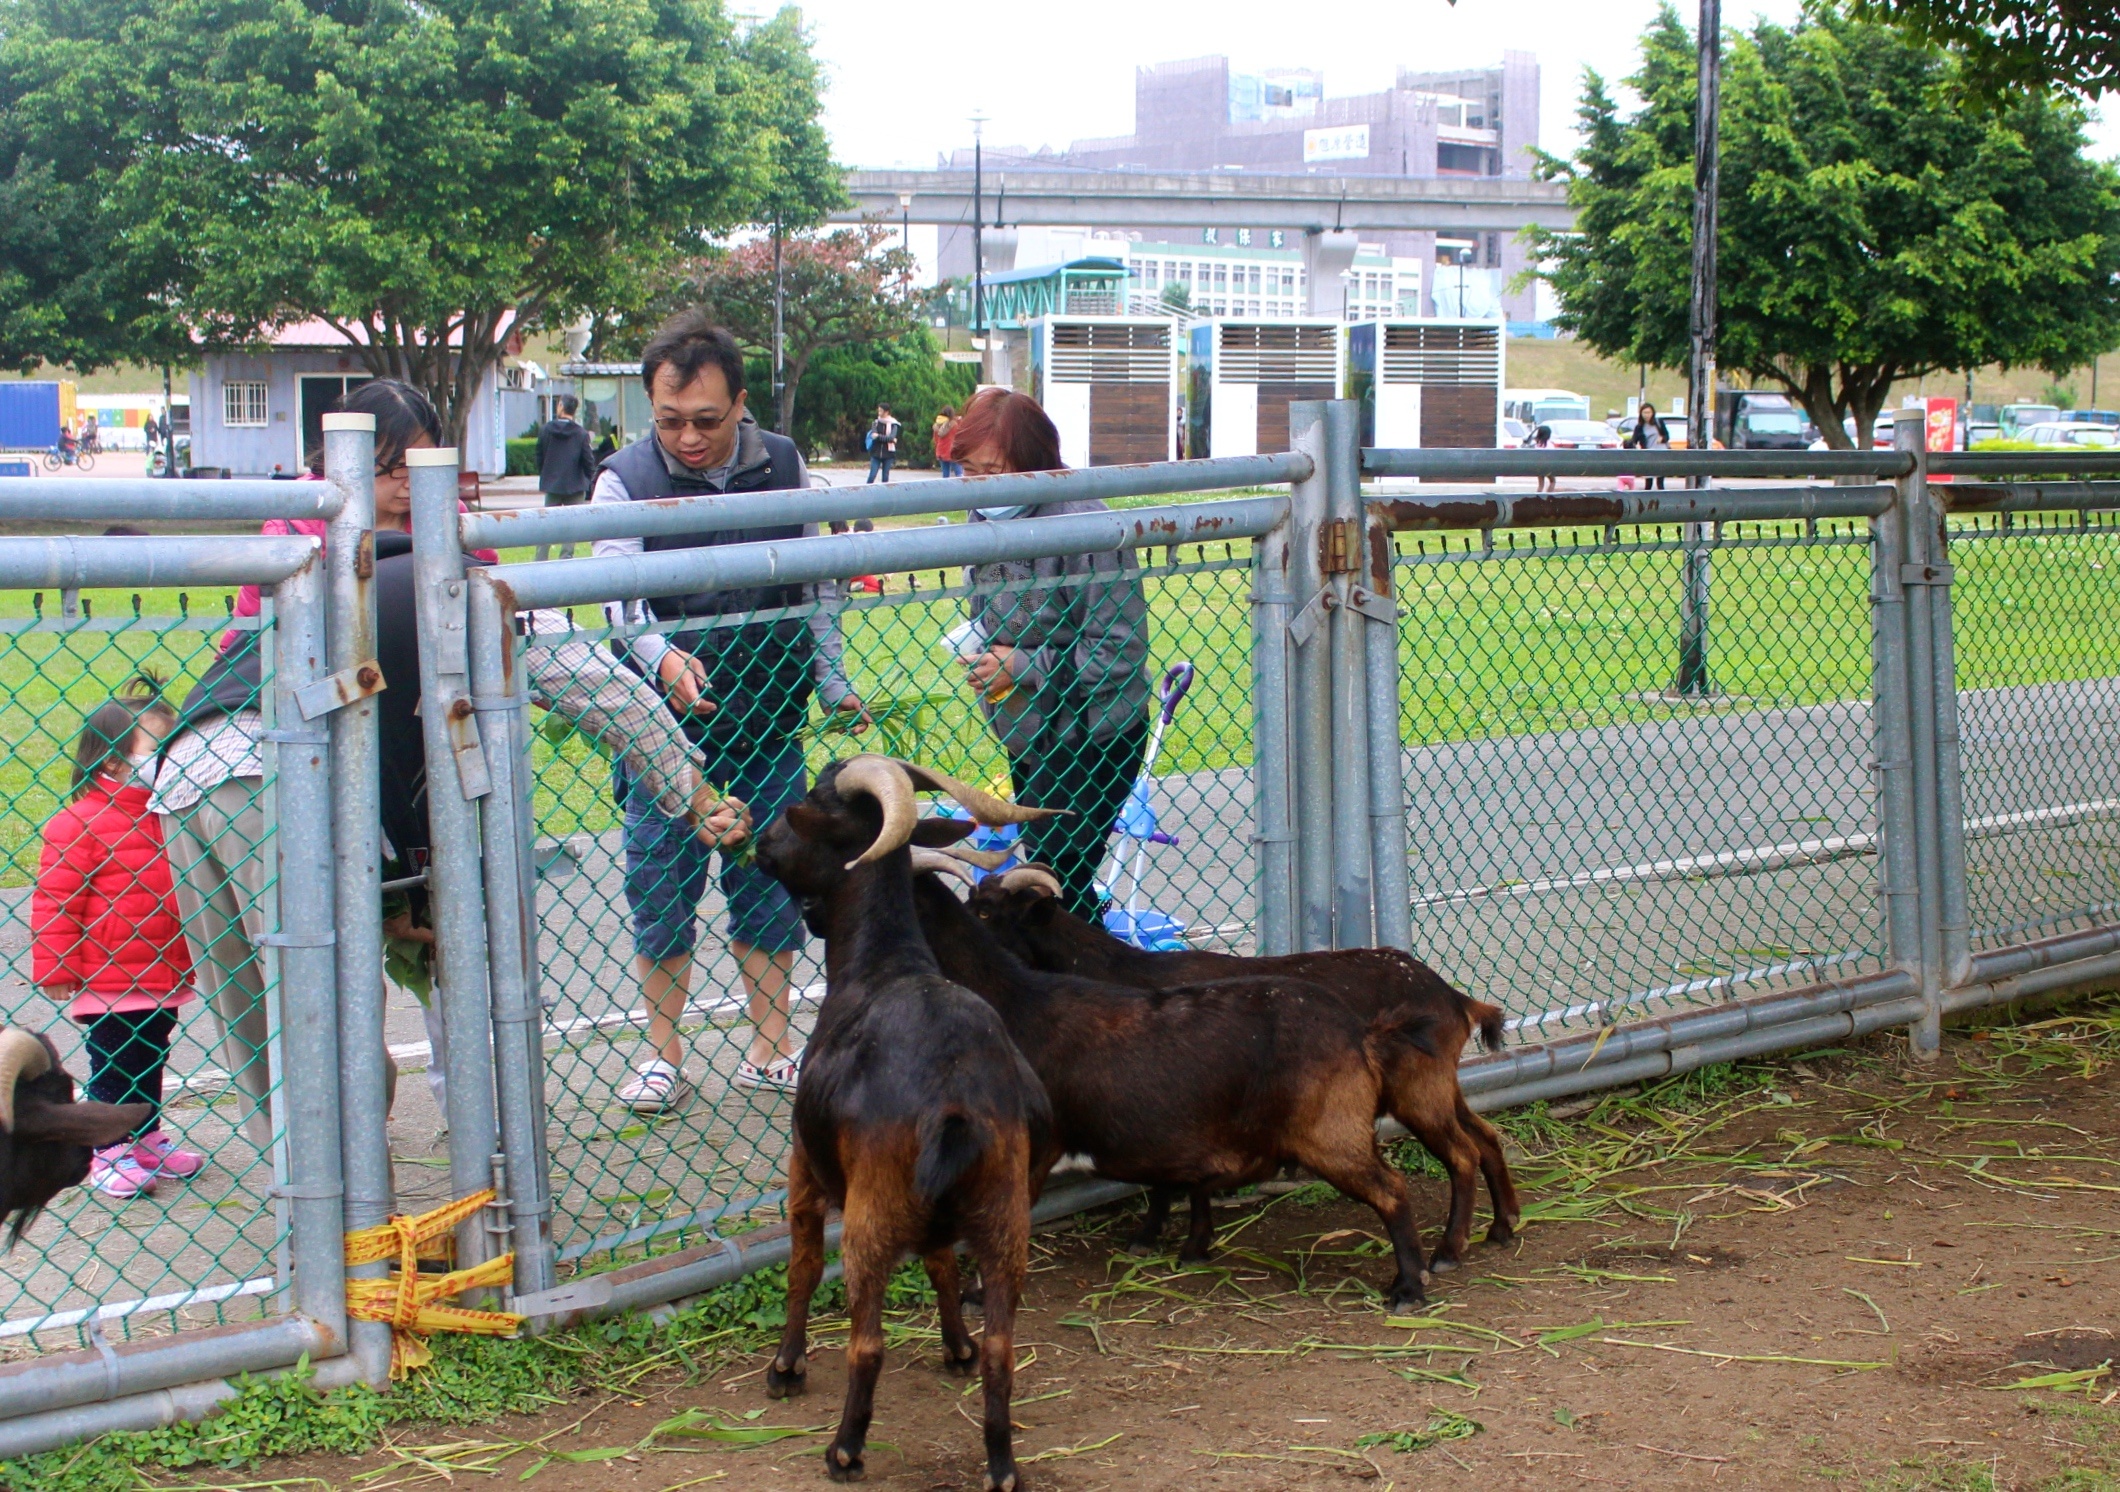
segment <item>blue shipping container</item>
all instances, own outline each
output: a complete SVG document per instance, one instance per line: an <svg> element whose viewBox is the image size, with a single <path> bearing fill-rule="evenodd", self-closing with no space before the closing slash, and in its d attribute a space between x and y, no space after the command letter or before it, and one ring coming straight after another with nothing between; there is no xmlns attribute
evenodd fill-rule
<svg viewBox="0 0 2120 1492"><path fill-rule="evenodd" d="M55 381L0 381L0 449L49 449L58 443L60 420L60 385Z"/></svg>

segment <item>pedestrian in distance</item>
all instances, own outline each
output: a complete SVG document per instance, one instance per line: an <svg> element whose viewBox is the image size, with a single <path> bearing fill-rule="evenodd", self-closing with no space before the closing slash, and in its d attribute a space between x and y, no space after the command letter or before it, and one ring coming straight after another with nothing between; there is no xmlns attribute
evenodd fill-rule
<svg viewBox="0 0 2120 1492"><path fill-rule="evenodd" d="M932 424L932 442L941 478L954 478L963 476L963 467L954 457L954 434L957 421L957 412L953 406L944 406L936 415Z"/></svg>
<svg viewBox="0 0 2120 1492"><path fill-rule="evenodd" d="M1148 611L1137 558L1129 551L980 565L971 571L971 617L958 653L983 714L1007 753L1017 802L1067 812L1025 827L1027 856L1049 866L1061 883L1065 909L1092 922L1102 915L1096 878L1115 819L1141 768L1149 732ZM1035 399L1007 389L989 387L974 395L957 422L956 449L968 476L1064 469L1057 429ZM969 521L987 523L1106 510L1099 499L1028 505L992 506L971 510Z"/></svg>
<svg viewBox="0 0 2120 1492"><path fill-rule="evenodd" d="M539 468L539 487L545 507L563 507L586 503L597 468L588 431L575 420L580 400L571 393L558 399L558 414L540 427L536 439L536 455ZM549 558L551 546L542 542L536 547L535 558L540 561ZM573 558L576 546L570 541L560 547L560 559Z"/></svg>
<svg viewBox="0 0 2120 1492"><path fill-rule="evenodd" d="M149 1104L150 1112L127 1138L93 1152L88 1183L99 1193L122 1201L151 1192L161 1177L190 1178L205 1166L205 1155L179 1146L160 1126L163 1077L180 1007L194 1000L193 973L160 824L150 809L153 766L159 742L176 720L154 680L144 676L87 716L73 754L70 800L46 822L31 903L33 981L50 997L67 1003L69 1017L83 1026L90 1067L85 1096L97 1102Z"/></svg>
<svg viewBox="0 0 2120 1492"><path fill-rule="evenodd" d="M1551 448L1552 433L1550 425L1540 423L1525 441L1525 448L1544 450ZM1540 475L1536 480L1536 491L1540 493L1557 490L1556 478L1550 475Z"/></svg>
<svg viewBox="0 0 2120 1492"><path fill-rule="evenodd" d="M1651 403L1644 402L1639 406L1635 423L1622 443L1623 448L1649 451L1669 449L1671 445L1668 427ZM1643 479L1643 490L1665 488L1665 479L1660 476L1650 476Z"/></svg>
<svg viewBox="0 0 2120 1492"><path fill-rule="evenodd" d="M902 430L901 423L894 417L888 404L878 404L876 417L865 434L864 444L870 455L870 466L866 481L873 484L879 480L888 483L892 468L896 461L898 441Z"/></svg>
<svg viewBox="0 0 2120 1492"><path fill-rule="evenodd" d="M613 626L636 630L627 647L634 666L659 683L687 738L702 751L706 780L750 808L753 823L764 825L808 791L803 746L812 694L859 732L869 719L844 672L836 582L723 590L615 603L606 610ZM597 504L700 495L744 495L809 487L808 471L793 441L761 428L747 410L743 353L732 335L697 309L676 314L651 337L641 363L653 421L651 432L605 460L591 496ZM647 1056L617 1090L617 1099L637 1112L657 1113L681 1104L690 1093L680 1029L690 995L702 900L715 851L688 823L662 812L622 761L614 765L613 788L624 818L625 895L633 919L635 966L648 1010ZM718 878L727 903L727 937L740 971L751 1027L750 1046L732 1073L737 1086L794 1092L802 1050L790 1022L790 977L807 935L801 910L780 883L725 846ZM733 518L713 531L596 541L597 557L700 548L815 535L815 524L746 525Z"/></svg>

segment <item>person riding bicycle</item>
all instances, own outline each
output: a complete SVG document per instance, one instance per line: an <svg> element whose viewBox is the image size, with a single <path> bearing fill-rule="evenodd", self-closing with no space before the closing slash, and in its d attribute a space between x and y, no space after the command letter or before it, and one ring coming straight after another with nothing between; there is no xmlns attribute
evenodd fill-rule
<svg viewBox="0 0 2120 1492"><path fill-rule="evenodd" d="M72 430L63 426L59 432L58 451L63 461L71 463L78 452L78 442Z"/></svg>

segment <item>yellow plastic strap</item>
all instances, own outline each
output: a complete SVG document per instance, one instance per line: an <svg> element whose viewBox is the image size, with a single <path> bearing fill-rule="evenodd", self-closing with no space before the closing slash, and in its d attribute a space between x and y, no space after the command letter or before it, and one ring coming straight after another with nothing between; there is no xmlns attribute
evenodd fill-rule
<svg viewBox="0 0 2120 1492"><path fill-rule="evenodd" d="M347 1288L348 1315L355 1320L388 1322L393 1328L392 1377L398 1379L431 1360L432 1354L418 1337L438 1331L507 1336L517 1331L525 1318L521 1315L436 1304L468 1289L508 1285L513 1276L512 1252L461 1271L422 1277L418 1270L419 1245L449 1238L455 1228L496 1198L490 1188L414 1217L394 1216L385 1224L346 1235L346 1261L349 1266L396 1258L397 1270L389 1280L349 1280Z"/></svg>

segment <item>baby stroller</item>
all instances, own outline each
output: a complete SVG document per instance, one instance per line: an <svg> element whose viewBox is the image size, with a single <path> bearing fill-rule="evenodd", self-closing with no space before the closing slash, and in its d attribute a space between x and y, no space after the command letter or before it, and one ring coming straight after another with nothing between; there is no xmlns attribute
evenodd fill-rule
<svg viewBox="0 0 2120 1492"><path fill-rule="evenodd" d="M1180 660L1165 671L1159 693L1160 707L1140 774L1113 827L1121 842L1115 847L1108 874L1097 881L1108 902L1102 919L1108 931L1123 941L1152 952L1185 949L1185 924L1165 912L1141 906L1141 884L1149 845L1179 846L1180 838L1161 830L1150 796L1152 774L1166 730L1196 675L1192 663ZM1132 862L1123 904L1117 885L1127 866L1129 844Z"/></svg>

